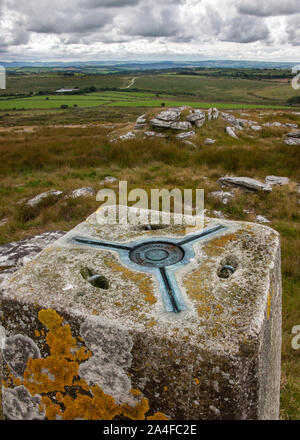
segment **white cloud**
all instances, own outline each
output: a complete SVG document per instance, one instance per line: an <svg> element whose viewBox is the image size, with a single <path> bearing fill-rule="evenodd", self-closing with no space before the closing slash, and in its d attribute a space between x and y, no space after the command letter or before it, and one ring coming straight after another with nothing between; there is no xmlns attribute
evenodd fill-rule
<svg viewBox="0 0 300 440"><path fill-rule="evenodd" d="M165 0L161 3L150 0L68 0L56 0L0 0L0 50L7 59L62 59L72 59L85 60L133 58L147 59L164 57L170 59L175 56L207 58L266 59L300 61L297 48L300 44L299 25L299 0L238 0Z"/></svg>

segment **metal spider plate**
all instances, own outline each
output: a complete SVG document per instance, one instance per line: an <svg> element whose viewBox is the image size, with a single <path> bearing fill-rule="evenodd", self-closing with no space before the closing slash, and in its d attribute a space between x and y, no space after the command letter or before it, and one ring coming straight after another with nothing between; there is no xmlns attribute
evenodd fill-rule
<svg viewBox="0 0 300 440"><path fill-rule="evenodd" d="M159 268L173 265L181 261L184 257L185 253L183 249L179 246L175 244L161 241L162 242L152 242L138 245L131 250L129 256L132 261L142 266L155 267Z"/></svg>

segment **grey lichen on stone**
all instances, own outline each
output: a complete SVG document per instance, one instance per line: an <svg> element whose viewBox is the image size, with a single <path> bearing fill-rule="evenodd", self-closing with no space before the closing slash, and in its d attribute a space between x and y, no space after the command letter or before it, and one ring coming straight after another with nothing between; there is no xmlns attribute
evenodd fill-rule
<svg viewBox="0 0 300 440"><path fill-rule="evenodd" d="M36 359L41 357L39 348L31 338L19 334L17 335L6 338L5 343L5 347L3 351L3 357L6 362L13 372L15 374L19 377L23 378L24 373L27 367L27 363L29 359Z"/></svg>
<svg viewBox="0 0 300 440"><path fill-rule="evenodd" d="M100 357L107 362L115 363L123 367L127 367L131 365L132 356L130 354L133 344L132 338L124 328L119 328L110 324L110 323L96 316L95 317L89 316L83 323L80 328L80 334L88 348L98 357Z"/></svg>
<svg viewBox="0 0 300 440"><path fill-rule="evenodd" d="M106 393L114 397L117 402L121 403L130 400L129 392L131 388L131 381L128 375L124 369L130 367L132 362L132 356L131 351L133 346L133 342L132 338L125 329L114 326L98 317L88 317L82 324L80 328L80 334L88 348L93 352L93 356L88 360L79 366L79 372L81 377L90 385L97 385Z"/></svg>
<svg viewBox="0 0 300 440"><path fill-rule="evenodd" d="M19 386L12 389L2 387L2 391L3 413L6 418L13 420L35 420L44 419L45 416L44 411L40 411L41 399L40 395L31 396L28 390L23 386Z"/></svg>
<svg viewBox="0 0 300 440"><path fill-rule="evenodd" d="M103 357L93 356L91 358L79 366L79 371L80 377L84 379L90 386L96 385L100 387L105 393L112 396L119 403L123 402L131 388L131 383L130 379L124 370L114 363L104 362L102 358Z"/></svg>

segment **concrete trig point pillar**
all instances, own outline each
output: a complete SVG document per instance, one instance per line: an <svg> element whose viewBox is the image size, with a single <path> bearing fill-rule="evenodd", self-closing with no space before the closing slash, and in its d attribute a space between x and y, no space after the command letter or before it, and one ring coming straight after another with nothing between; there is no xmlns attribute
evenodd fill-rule
<svg viewBox="0 0 300 440"><path fill-rule="evenodd" d="M281 348L281 288L280 241L278 233L267 227L251 223L206 219L204 229L190 232L182 226L157 227L125 225L99 225L94 214L41 253L2 285L1 304L1 326L6 335L3 356L3 413L7 419L113 419L120 416L132 419L159 418L200 420L205 419L276 419L279 415L280 360Z"/></svg>

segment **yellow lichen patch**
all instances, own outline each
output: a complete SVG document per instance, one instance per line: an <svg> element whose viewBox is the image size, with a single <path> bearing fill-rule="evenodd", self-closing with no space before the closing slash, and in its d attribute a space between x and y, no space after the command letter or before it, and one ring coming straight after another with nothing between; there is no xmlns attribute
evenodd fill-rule
<svg viewBox="0 0 300 440"><path fill-rule="evenodd" d="M49 356L48 358L42 359L30 359L27 364L27 368L24 374L24 384L32 395L57 391L64 391L66 386L71 386L74 378L78 373L78 364L59 357Z"/></svg>
<svg viewBox="0 0 300 440"><path fill-rule="evenodd" d="M50 349L50 354L47 358L29 359L24 376L24 385L32 395L38 394L42 395L41 403L45 410L46 418L50 420L60 419L67 420L83 419L90 420L112 420L117 416L121 415L134 420L145 420L146 414L149 410L149 403L139 390L131 390L131 394L137 398L136 406L131 406L126 403L122 404L117 404L112 396L106 394L97 386L90 387L85 381L78 376L80 362L89 358L92 354L84 346L77 349L77 341L72 336L69 324L63 325L63 319L56 311L49 309L40 311L38 315L39 319L49 330L46 336L46 341ZM167 420L166 416L160 412L148 417L149 420ZM14 378L10 377L10 383L2 383L7 387L12 386ZM75 397L67 394L71 387ZM55 393L55 397L50 398L49 393ZM9 368L7 376L11 375Z"/></svg>
<svg viewBox="0 0 300 440"><path fill-rule="evenodd" d="M186 291L189 297L197 302L197 306L198 316L207 318L211 311L210 301L212 300L212 291L209 287L209 280L208 276L210 269L209 263L204 263L199 267L195 270L186 276L183 281Z"/></svg>
<svg viewBox="0 0 300 440"><path fill-rule="evenodd" d="M209 256L219 256L223 254L225 246L230 242L232 241L236 241L241 233L242 232L236 232L238 233L234 233L225 235L218 237L207 242L203 248L204 252Z"/></svg>
<svg viewBox="0 0 300 440"><path fill-rule="evenodd" d="M198 314L199 316L203 316L208 315L211 313L211 307L204 305L202 305L197 308Z"/></svg>
<svg viewBox="0 0 300 440"><path fill-rule="evenodd" d="M223 306L219 304L217 306L216 304L215 310L215 314L222 314L224 310Z"/></svg>
<svg viewBox="0 0 300 440"><path fill-rule="evenodd" d="M104 393L99 387L96 386L92 388L93 397L87 396L80 394L77 395L76 399L73 399L69 396L64 397L63 404L66 410L61 414L63 419L64 420L73 420L78 418L82 418L88 420L113 420L116 416L121 414L122 410L121 406L117 405L112 397Z"/></svg>
<svg viewBox="0 0 300 440"><path fill-rule="evenodd" d="M77 344L76 339L72 337L70 326L68 324L63 326L62 325L63 319L54 311L50 309L45 310L41 310L38 315L39 319L50 331L47 335L46 338L47 343L50 348L50 354L53 358L58 357L66 358L72 360L86 360L91 356L91 352L87 351L85 347L77 348Z"/></svg>
<svg viewBox="0 0 300 440"><path fill-rule="evenodd" d="M198 378L194 378L194 381L197 386L198 384L199 386L200 382Z"/></svg>
<svg viewBox="0 0 300 440"><path fill-rule="evenodd" d="M44 359L29 359L26 370L24 374L24 384L32 395L39 393L45 393L57 391L64 391L66 386L71 386L74 378L78 373L79 364L75 361L88 359L92 354L83 347L77 348L76 339L72 337L71 330L69 325L63 325L63 319L56 311L49 309L43 309L38 314L39 320L50 330L46 336L46 341L50 349L50 356Z"/></svg>
<svg viewBox="0 0 300 440"><path fill-rule="evenodd" d="M58 405L52 402L52 400L46 396L42 398L42 403L45 405L46 415L48 419L53 420L58 416L64 420L74 420L79 418L87 420L113 420L116 416L121 415L134 420L145 420L145 415L149 409L148 400L144 398L133 407L132 407L127 404L120 405L116 404L112 396L106 395L97 385L91 388L92 397L86 395L78 394L75 399L74 399L69 396L62 396L60 392L56 396L57 401L63 405ZM160 419L162 420L167 420L166 416L161 413L156 413L151 417L165 417ZM156 418L152 420L159 420L159 418Z"/></svg>
<svg viewBox="0 0 300 440"><path fill-rule="evenodd" d="M39 338L40 336L40 332L37 330L34 331L36 337Z"/></svg>
<svg viewBox="0 0 300 440"><path fill-rule="evenodd" d="M153 290L153 285L152 281L150 277L142 273L138 273L130 270L117 263L109 258L105 258L104 261L105 265L113 272L121 273L122 278L126 281L130 280L134 282L138 287L144 296L145 301L151 304L155 304L157 300L154 295Z"/></svg>
<svg viewBox="0 0 300 440"><path fill-rule="evenodd" d="M129 392L133 395L136 396L140 396L142 394L140 390L134 389L133 389Z"/></svg>
<svg viewBox="0 0 300 440"><path fill-rule="evenodd" d="M40 322L44 324L50 331L54 330L58 328L62 325L63 319L55 310L49 309L43 309L39 311L38 316Z"/></svg>
<svg viewBox="0 0 300 440"><path fill-rule="evenodd" d="M157 323L158 322L154 319L152 319L147 325L148 328L154 327Z"/></svg>
<svg viewBox="0 0 300 440"><path fill-rule="evenodd" d="M54 404L48 396L43 396L41 400L42 403L45 407L46 418L49 420L55 420L57 416L61 416L61 410L60 405Z"/></svg>
<svg viewBox="0 0 300 440"><path fill-rule="evenodd" d="M130 419L135 420L145 420L145 415L149 410L150 409L148 401L146 398L141 398L143 399L139 402L137 404L134 408L125 403L122 407L123 411L122 412L124 416Z"/></svg>
<svg viewBox="0 0 300 440"><path fill-rule="evenodd" d="M160 412L155 413L153 416L151 416L147 417L147 420L169 420L169 418L164 414Z"/></svg>

